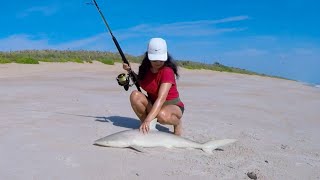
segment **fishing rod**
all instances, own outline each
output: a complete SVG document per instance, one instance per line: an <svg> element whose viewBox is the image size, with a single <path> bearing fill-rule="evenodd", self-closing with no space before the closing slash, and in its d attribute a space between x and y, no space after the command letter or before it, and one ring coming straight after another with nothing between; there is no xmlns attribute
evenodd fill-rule
<svg viewBox="0 0 320 180"><path fill-rule="evenodd" d="M117 80L119 85L124 86L124 89L127 91L129 88L131 86L134 84L139 91L141 92L140 86L137 79L137 76L133 71L130 66L129 62L125 56L117 40L113 34L112 31L107 22L96 1L97 0L92 0L93 3L86 3L89 4L94 4L103 20L103 21L107 28L117 49L122 59L123 63L127 63L130 68L129 72L128 70L128 75L127 75L124 73L119 74L116 79ZM133 84L131 85L130 84L130 77L133 82Z"/></svg>

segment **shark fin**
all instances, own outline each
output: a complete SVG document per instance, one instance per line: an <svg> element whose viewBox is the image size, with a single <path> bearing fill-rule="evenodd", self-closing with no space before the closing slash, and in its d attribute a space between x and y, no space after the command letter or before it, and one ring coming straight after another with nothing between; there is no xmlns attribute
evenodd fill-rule
<svg viewBox="0 0 320 180"><path fill-rule="evenodd" d="M149 125L150 130L157 130L156 127L157 122L157 118L153 119L150 123L150 127Z"/></svg>
<svg viewBox="0 0 320 180"><path fill-rule="evenodd" d="M222 140L212 140L203 144L201 149L205 152L209 154L210 154L214 153L212 152L213 150L226 145L232 143L236 142L238 140L232 139L224 139Z"/></svg>
<svg viewBox="0 0 320 180"><path fill-rule="evenodd" d="M142 152L143 154L144 150L141 146L140 146L133 145L129 147L139 152Z"/></svg>

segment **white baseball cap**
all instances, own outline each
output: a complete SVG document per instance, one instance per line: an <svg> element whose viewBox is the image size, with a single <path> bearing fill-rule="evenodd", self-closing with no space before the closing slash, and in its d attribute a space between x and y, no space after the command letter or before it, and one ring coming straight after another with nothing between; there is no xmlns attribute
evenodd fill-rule
<svg viewBox="0 0 320 180"><path fill-rule="evenodd" d="M148 56L149 60L154 61L167 61L168 57L167 50L167 45L165 40L161 38L153 38L149 41L148 48Z"/></svg>

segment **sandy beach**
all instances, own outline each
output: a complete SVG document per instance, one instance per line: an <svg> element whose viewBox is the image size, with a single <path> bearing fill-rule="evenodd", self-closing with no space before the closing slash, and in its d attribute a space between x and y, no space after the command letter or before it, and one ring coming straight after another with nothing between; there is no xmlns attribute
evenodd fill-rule
<svg viewBox="0 0 320 180"><path fill-rule="evenodd" d="M123 72L121 64L108 65L95 62L91 64L65 63L42 63L35 65L9 64L0 64L0 179L6 180L27 179L75 179L79 180L96 179L207 179L249 179L247 172L255 173L258 179L320 179L320 88L312 87L293 81L265 77L201 70L189 70L180 68L180 78L177 82L181 98L186 105L183 120L183 136L201 143L213 139L238 139L236 143L226 146L210 155L200 150L188 149L147 148L145 153L138 152L128 148L116 148L100 147L92 144L95 140L116 132L139 127L139 120L131 109L129 97L131 91L136 89L133 85L127 92L117 84L115 77ZM172 130L172 126L162 126L162 129ZM133 67L137 73L138 65L133 63Z"/></svg>

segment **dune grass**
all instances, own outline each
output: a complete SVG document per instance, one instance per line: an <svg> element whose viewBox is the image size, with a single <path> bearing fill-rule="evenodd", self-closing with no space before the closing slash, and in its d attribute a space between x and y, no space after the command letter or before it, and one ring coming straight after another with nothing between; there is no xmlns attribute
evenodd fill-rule
<svg viewBox="0 0 320 180"><path fill-rule="evenodd" d="M61 63L66 62L87 63L91 63L94 61L98 61L105 64L112 65L116 62L122 62L121 57L118 53L107 52L103 51L90 51L80 50L76 51L64 50L23 50L25 51L20 51L0 52L0 64L10 63L33 64L39 64L39 62L59 62ZM201 63L193 61L180 60L176 60L178 66L189 69L203 69L223 72L227 72L244 74L253 75L267 76L269 75L254 72L239 68L226 66L217 62L211 64ZM133 56L125 53L126 58L131 62L140 63L142 59L142 56ZM273 77L285 79L285 78L275 76L268 76Z"/></svg>

